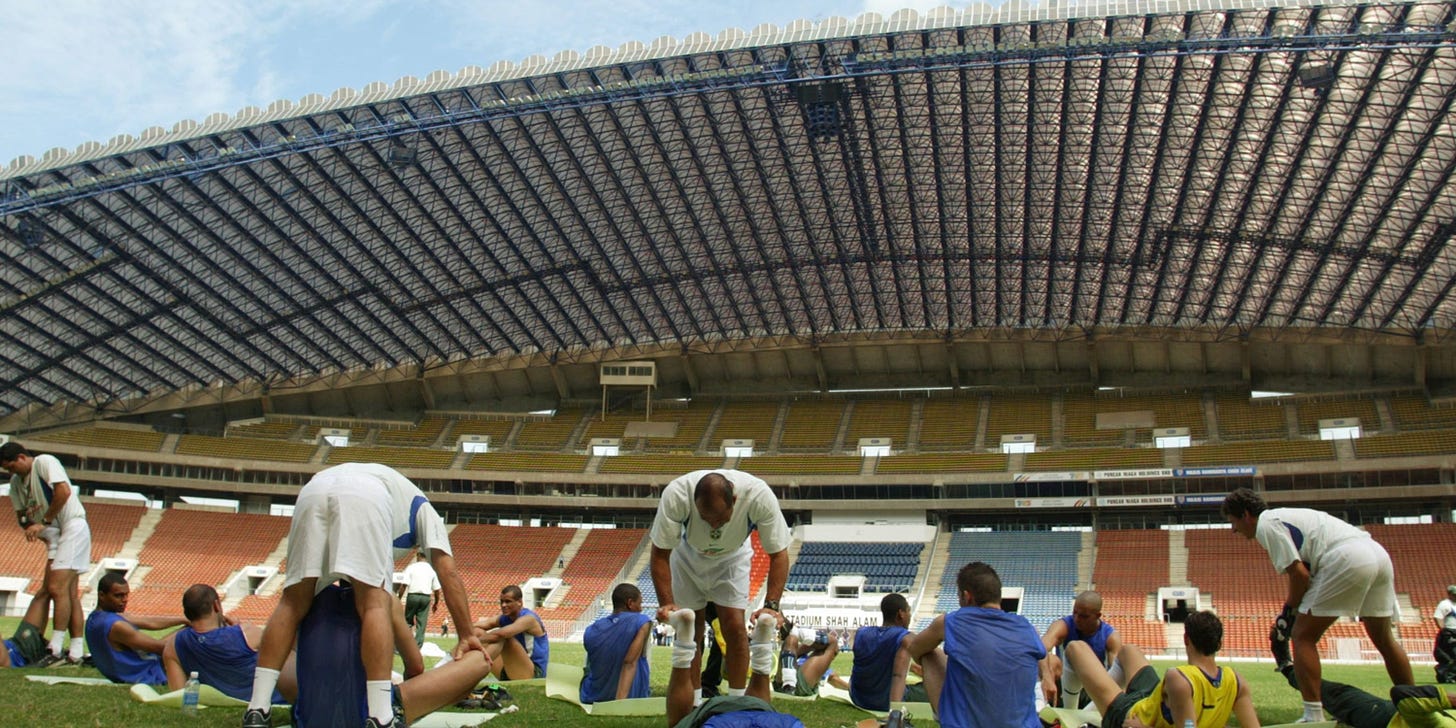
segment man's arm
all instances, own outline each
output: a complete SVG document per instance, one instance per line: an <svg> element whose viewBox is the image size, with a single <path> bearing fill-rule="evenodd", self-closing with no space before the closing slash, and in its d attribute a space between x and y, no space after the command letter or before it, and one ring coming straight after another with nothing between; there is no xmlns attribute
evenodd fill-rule
<svg viewBox="0 0 1456 728"><path fill-rule="evenodd" d="M167 679L169 690L179 690L184 688L187 680L187 676L182 667L174 645L174 640L167 640L162 653L162 660Z"/></svg>
<svg viewBox="0 0 1456 728"><path fill-rule="evenodd" d="M1171 723L1176 726L1180 726L1189 720L1197 721L1197 708L1194 704L1192 687L1187 678L1181 672L1170 668L1164 676L1164 699L1173 718Z"/></svg>
<svg viewBox="0 0 1456 728"><path fill-rule="evenodd" d="M890 689L888 698L892 704L903 701L906 685L908 671L913 663L909 649L909 642L914 633L910 633L902 638L892 663L892 671Z"/></svg>
<svg viewBox="0 0 1456 728"><path fill-rule="evenodd" d="M778 605L785 590L789 568L789 559L786 550L782 550L769 555L770 562L765 595L765 601ZM781 607L772 610L779 625L784 623ZM750 620L751 625L758 615L766 610L766 608L755 611Z"/></svg>
<svg viewBox="0 0 1456 728"><path fill-rule="evenodd" d="M944 615L937 615L926 629L905 639L901 644L908 652L910 657L918 661L926 654L940 646L944 639Z"/></svg>
<svg viewBox="0 0 1456 728"><path fill-rule="evenodd" d="M462 580L456 568L453 556L438 549L431 549L431 563L441 584L448 612L456 625L468 625L472 623L469 607L469 597ZM486 651L472 631L457 629L458 643L455 651L457 659L469 650ZM489 664L490 660L488 656L485 661Z"/></svg>
<svg viewBox="0 0 1456 728"><path fill-rule="evenodd" d="M165 627L145 626L129 619L117 620L109 630L107 637L112 647L118 649L128 649L160 655L164 652L166 637L158 639L139 631L137 627L144 629L160 629Z"/></svg>
<svg viewBox="0 0 1456 728"><path fill-rule="evenodd" d="M529 631L533 636L539 636L544 633L544 627L541 627L539 621L533 618L528 618L524 615L505 627L482 628L487 630L487 641L492 642L502 641ZM498 626L499 622L498 616L494 621Z"/></svg>
<svg viewBox="0 0 1456 728"><path fill-rule="evenodd" d="M1260 728L1260 722L1252 702L1251 691L1246 681L1239 679L1239 686L1233 712L1238 721L1241 728Z"/></svg>
<svg viewBox="0 0 1456 728"><path fill-rule="evenodd" d="M138 629L155 631L177 627L187 624L185 618L179 616L169 617L142 615L135 616L128 614L124 621Z"/></svg>
<svg viewBox="0 0 1456 728"><path fill-rule="evenodd" d="M43 517L45 522L52 523L56 520L62 508L70 498L73 493L70 484L65 478L51 483L52 493L50 500L50 504Z"/></svg>
<svg viewBox="0 0 1456 728"><path fill-rule="evenodd" d="M390 617L395 646L403 662L403 674L406 679L422 674L424 670L423 658L418 646L415 642L413 629L409 627L405 619L402 606L398 601L393 600L390 609Z"/></svg>
<svg viewBox="0 0 1456 728"><path fill-rule="evenodd" d="M1286 604L1292 609L1297 610L1311 583L1311 574L1307 567L1302 561L1296 560L1285 569L1288 579L1288 594Z"/></svg>
<svg viewBox="0 0 1456 728"><path fill-rule="evenodd" d="M639 629L624 655L620 672L616 695L617 700L627 699L636 676L636 664L643 653L648 637L653 625L653 621L646 621Z"/></svg>
<svg viewBox="0 0 1456 728"><path fill-rule="evenodd" d="M431 613L436 613L442 600L442 590L438 587L433 590L433 599L431 609Z"/></svg>
<svg viewBox="0 0 1456 728"><path fill-rule="evenodd" d="M1049 705L1057 705L1056 699L1059 691L1060 678L1064 668L1060 657L1055 654L1055 648L1065 640L1068 634L1068 629L1064 620L1058 619L1049 626L1041 638L1046 654L1044 658L1038 662L1038 667L1043 695Z"/></svg>
<svg viewBox="0 0 1456 728"><path fill-rule="evenodd" d="M660 606L657 612L657 620L666 621L668 616L676 609L672 588L670 560L671 550L658 547L654 544L651 548L650 565L651 578L658 597Z"/></svg>

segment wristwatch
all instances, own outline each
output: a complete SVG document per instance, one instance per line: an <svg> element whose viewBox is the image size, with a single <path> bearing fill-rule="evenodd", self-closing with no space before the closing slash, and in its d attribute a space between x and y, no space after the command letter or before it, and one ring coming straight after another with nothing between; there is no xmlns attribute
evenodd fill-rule
<svg viewBox="0 0 1456 728"><path fill-rule="evenodd" d="M763 608L773 610L773 611L782 613L780 609L779 602L778 600L765 600L763 603Z"/></svg>

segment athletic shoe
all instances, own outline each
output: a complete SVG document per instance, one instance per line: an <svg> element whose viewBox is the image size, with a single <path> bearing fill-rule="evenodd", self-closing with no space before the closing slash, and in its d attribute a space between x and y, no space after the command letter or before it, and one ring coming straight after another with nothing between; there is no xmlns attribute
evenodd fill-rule
<svg viewBox="0 0 1456 728"><path fill-rule="evenodd" d="M1290 642L1286 639L1282 639L1277 627L1271 627L1269 639L1271 652L1276 662L1276 671L1283 671L1284 667L1292 665L1292 655L1290 646Z"/></svg>
<svg viewBox="0 0 1456 728"><path fill-rule="evenodd" d="M270 711L254 708L250 708L245 712L242 722L242 728L272 728L272 724Z"/></svg>
<svg viewBox="0 0 1456 728"><path fill-rule="evenodd" d="M35 667L44 668L49 668L61 665L66 661L63 657L51 653L47 653L34 664Z"/></svg>
<svg viewBox="0 0 1456 728"><path fill-rule="evenodd" d="M406 728L405 723L402 719L393 717L387 722L381 722L372 716L364 722L364 728Z"/></svg>

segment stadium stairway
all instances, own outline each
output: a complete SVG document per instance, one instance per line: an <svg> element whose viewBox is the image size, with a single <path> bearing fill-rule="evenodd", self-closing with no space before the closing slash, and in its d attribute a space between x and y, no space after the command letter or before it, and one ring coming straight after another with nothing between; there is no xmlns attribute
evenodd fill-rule
<svg viewBox="0 0 1456 728"><path fill-rule="evenodd" d="M590 533L590 529L578 528L571 539L562 548L556 561L544 576L560 577L565 568L577 554Z"/></svg>
<svg viewBox="0 0 1456 728"><path fill-rule="evenodd" d="M1186 546L1185 532L1180 530L1169 530L1168 586L1185 586L1190 585L1187 574L1189 552ZM1171 644L1182 644L1179 642Z"/></svg>
<svg viewBox="0 0 1456 728"><path fill-rule="evenodd" d="M275 569L274 575L259 585L254 594L263 598L271 598L279 593L285 580L283 563L287 553L288 540L285 536L279 543L275 549L259 564L253 564L248 566L267 566ZM234 609L250 594L244 593L234 593L230 592L223 599L224 611ZM229 576L229 581L237 576L236 572Z"/></svg>
<svg viewBox="0 0 1456 728"><path fill-rule="evenodd" d="M148 508L142 516L130 537L122 546L118 553L113 556L119 558L138 559L142 548L148 538L152 535L161 519L164 511L160 509Z"/></svg>
<svg viewBox="0 0 1456 728"><path fill-rule="evenodd" d="M1095 561L1096 545L1096 535L1094 531L1089 530L1082 533L1081 547L1078 554L1077 581L1077 593L1090 589L1093 581L1093 569Z"/></svg>
<svg viewBox="0 0 1456 728"><path fill-rule="evenodd" d="M924 586L914 593L920 597L915 607L911 623L915 625L928 624L936 615L936 596L942 590L944 566L950 559L950 534L939 530L931 549L922 550L922 559L928 559L922 566ZM943 565L938 568L930 569L937 564ZM933 552L928 557L926 552Z"/></svg>

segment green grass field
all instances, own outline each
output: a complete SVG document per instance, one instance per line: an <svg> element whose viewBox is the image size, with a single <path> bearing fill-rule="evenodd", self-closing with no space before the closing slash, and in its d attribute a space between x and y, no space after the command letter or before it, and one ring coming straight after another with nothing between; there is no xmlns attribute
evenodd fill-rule
<svg viewBox="0 0 1456 728"><path fill-rule="evenodd" d="M240 724L242 709L207 708L194 720L174 709L150 706L132 701L124 686L87 687L68 685L52 686L26 680L24 675L40 673L95 677L100 675L90 668L62 668L46 671L25 668L0 671L0 689L5 696L0 726L35 726L39 728L183 727L204 726L231 727ZM520 708L519 712L499 716L487 724L493 728L558 725L587 726L594 728L637 728L666 723L640 718L592 718L570 704L545 697L542 687L516 686L510 688ZM1299 716L1299 697L1272 668L1272 662L1232 664L1251 685L1260 718L1265 725L1290 722ZM843 703L827 701L781 701L777 707L798 716L808 728L836 728L853 725L869 715ZM1389 688L1383 668L1377 665L1330 665L1325 668L1328 677L1364 687L1382 696ZM652 648L651 659L654 694L665 694L668 671L668 648ZM553 643L553 660L583 665L583 650L580 644ZM0 633L11 634L18 619L0 619ZM851 657L842 654L836 661L835 670L849 670ZM1430 678L1432 669L1424 664L1415 669L1419 678ZM439 642L445 648L454 643Z"/></svg>

